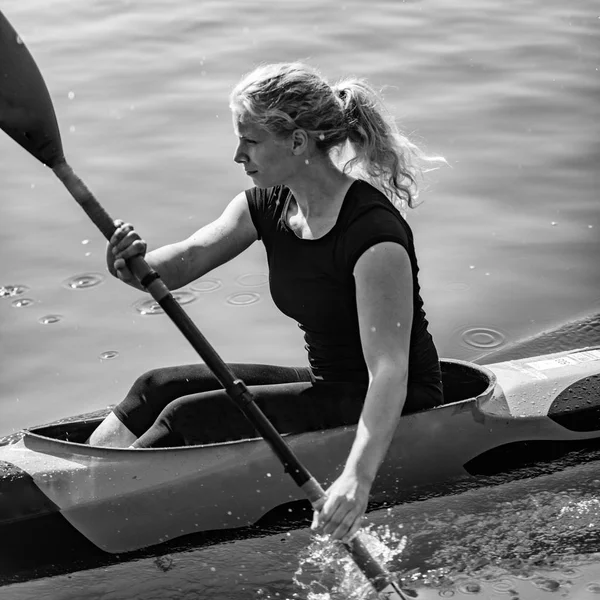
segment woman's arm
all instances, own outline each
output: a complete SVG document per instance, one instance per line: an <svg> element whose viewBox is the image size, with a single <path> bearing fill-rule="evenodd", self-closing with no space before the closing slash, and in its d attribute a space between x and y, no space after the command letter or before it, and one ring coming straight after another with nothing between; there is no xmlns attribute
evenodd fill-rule
<svg viewBox="0 0 600 600"><path fill-rule="evenodd" d="M363 351L369 374L369 386L353 444L342 474L327 491L327 500L313 522L313 527L318 527L335 538L347 540L357 532L367 506L370 490L380 465L386 454L399 421L406 397L410 340L413 316L413 289L411 264L406 250L399 244L392 242L382 242L368 249L357 261L354 272L360 332Z"/></svg>
<svg viewBox="0 0 600 600"><path fill-rule="evenodd" d="M138 255L144 256L151 267L157 271L169 289L174 290L184 286L238 255L259 238L251 218L245 192L241 192L231 201L218 219L202 228L185 240L156 249L146 254L146 244L135 231L131 225L118 222L118 227L110 241L107 250L107 263L110 273L137 289L144 290L127 267L126 260Z"/></svg>

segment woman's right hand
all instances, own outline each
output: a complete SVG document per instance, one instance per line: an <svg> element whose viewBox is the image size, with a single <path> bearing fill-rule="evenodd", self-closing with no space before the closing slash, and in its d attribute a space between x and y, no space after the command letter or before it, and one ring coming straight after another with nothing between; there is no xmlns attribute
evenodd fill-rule
<svg viewBox="0 0 600 600"><path fill-rule="evenodd" d="M137 281L128 267L126 261L136 256L144 257L147 250L147 245L145 241L141 239L131 224L119 220L115 220L116 229L109 242L107 252L107 260L111 272L124 282L136 285Z"/></svg>

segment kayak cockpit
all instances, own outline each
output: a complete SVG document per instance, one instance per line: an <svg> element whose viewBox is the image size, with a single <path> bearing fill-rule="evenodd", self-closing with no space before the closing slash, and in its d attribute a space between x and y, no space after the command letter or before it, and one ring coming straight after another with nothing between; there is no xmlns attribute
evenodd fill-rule
<svg viewBox="0 0 600 600"><path fill-rule="evenodd" d="M363 403L346 399L332 398L326 405L312 406L296 402L292 404L280 401L269 406L261 407L281 434L295 434L355 425L358 421ZM472 401L490 396L495 386L495 375L484 367L459 360L443 359L441 364L444 398L444 405ZM200 435L204 445L245 440L255 438L257 434L252 426L232 402L209 402L206 407L206 418L201 425L202 431ZM74 417L29 429L32 434L58 440L83 444L110 410L106 410Z"/></svg>

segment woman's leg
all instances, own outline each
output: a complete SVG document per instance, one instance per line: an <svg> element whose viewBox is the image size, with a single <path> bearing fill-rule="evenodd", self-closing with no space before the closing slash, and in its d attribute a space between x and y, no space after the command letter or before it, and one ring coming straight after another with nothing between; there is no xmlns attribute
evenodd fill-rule
<svg viewBox="0 0 600 600"><path fill-rule="evenodd" d="M359 384L296 382L272 385L250 386L250 390L257 404L280 433L298 433L354 424L358 421L367 387ZM162 447L202 444L259 437L253 427L221 389L183 397L170 403L160 414L153 425L132 445L139 448Z"/></svg>
<svg viewBox="0 0 600 600"><path fill-rule="evenodd" d="M220 384L205 364L193 364L151 370L138 378L125 398L90 436L88 443L92 445L120 447L126 447L130 445L148 429L168 404L179 397L220 389ZM236 377L241 379L248 385L275 384L310 380L309 368L300 368L253 364L232 364L231 367Z"/></svg>
<svg viewBox="0 0 600 600"><path fill-rule="evenodd" d="M92 433L86 442L87 444L95 446L114 447L121 448L130 446L138 437L127 428L112 411L98 426Z"/></svg>

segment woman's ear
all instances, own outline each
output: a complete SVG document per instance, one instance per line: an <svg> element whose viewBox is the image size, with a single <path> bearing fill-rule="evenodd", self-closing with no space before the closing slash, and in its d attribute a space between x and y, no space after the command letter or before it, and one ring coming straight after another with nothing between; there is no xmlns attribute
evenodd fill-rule
<svg viewBox="0 0 600 600"><path fill-rule="evenodd" d="M296 129L292 134L292 150L293 154L298 155L302 154L308 147L309 139L308 135L305 130L301 129Z"/></svg>

